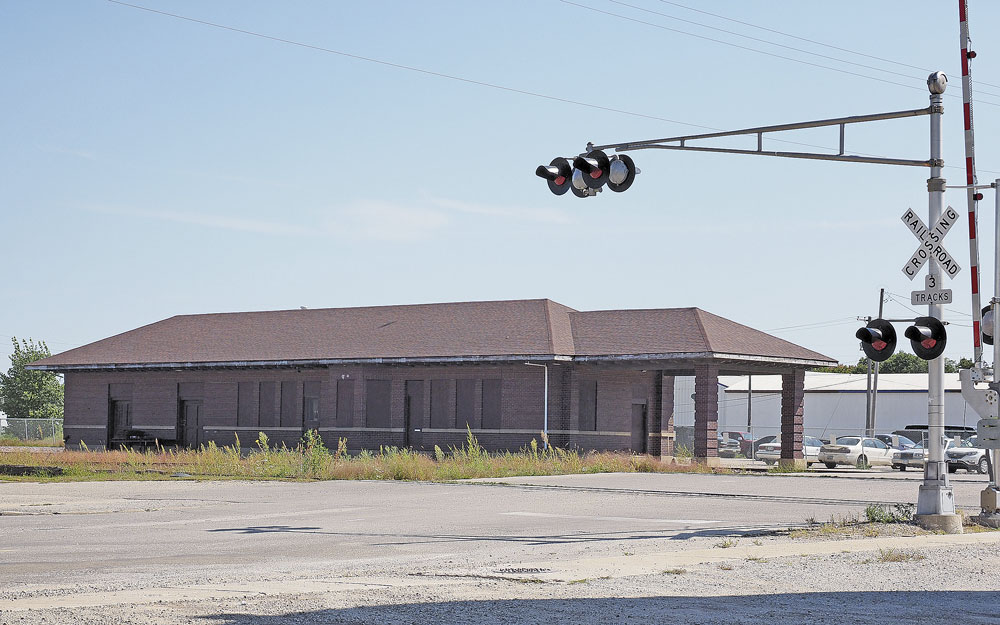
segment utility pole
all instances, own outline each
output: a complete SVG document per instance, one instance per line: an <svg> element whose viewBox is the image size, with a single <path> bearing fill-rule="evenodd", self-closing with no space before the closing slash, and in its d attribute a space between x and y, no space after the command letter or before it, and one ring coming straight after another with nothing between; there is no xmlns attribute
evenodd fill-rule
<svg viewBox="0 0 1000 625"><path fill-rule="evenodd" d="M865 436L871 436L872 422L872 379L873 367L871 358L866 358L867 366L866 399L865 432ZM860 319L868 323L872 322L872 317L868 316Z"/></svg>
<svg viewBox="0 0 1000 625"><path fill-rule="evenodd" d="M871 411L870 430L866 435L872 438L875 434L877 417L877 403L878 381L880 362L875 362L874 367L874 377L872 386L871 403ZM883 318L884 294L885 288L880 289L878 318Z"/></svg>

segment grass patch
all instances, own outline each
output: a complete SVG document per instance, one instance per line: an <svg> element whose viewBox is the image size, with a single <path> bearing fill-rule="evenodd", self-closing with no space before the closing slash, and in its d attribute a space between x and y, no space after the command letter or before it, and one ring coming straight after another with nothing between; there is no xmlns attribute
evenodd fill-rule
<svg viewBox="0 0 1000 625"><path fill-rule="evenodd" d="M295 447L276 446L261 432L250 450L240 448L238 436L233 446L221 447L212 442L193 450L159 448L142 451L122 450L94 452L86 449L55 454L14 451L2 453L2 463L32 466L56 466L63 469L64 475L50 478L29 478L34 481L131 480L169 479L172 474L185 473L196 479L262 479L323 480L344 479L450 481L458 479L615 472L696 473L732 473L727 469L707 467L699 463L688 465L661 462L653 457L611 452L582 452L552 447L544 450L535 440L517 452L504 451L490 452L482 448L470 430L464 445L443 450L436 445L432 455L403 448L387 447L352 455L347 452L347 439L340 438L333 449L329 449L320 434L314 431L307 432Z"/></svg>
<svg viewBox="0 0 1000 625"><path fill-rule="evenodd" d="M60 435L59 437L52 437L29 440L26 440L14 437L0 437L0 446L45 447L62 447L64 443L63 439Z"/></svg>
<svg viewBox="0 0 1000 625"><path fill-rule="evenodd" d="M768 467L767 473L772 474L780 474L803 473L807 472L809 470L804 466L796 466L791 463L784 464L778 461L777 463Z"/></svg>
<svg viewBox="0 0 1000 625"><path fill-rule="evenodd" d="M913 504L896 504L892 506L877 504L869 504L865 510L865 516L870 523L907 523L913 521L915 508Z"/></svg>
<svg viewBox="0 0 1000 625"><path fill-rule="evenodd" d="M719 548L730 548L735 547L738 543L737 539L727 538L722 541L715 544L714 547Z"/></svg>
<svg viewBox="0 0 1000 625"><path fill-rule="evenodd" d="M666 575L682 575L688 572L683 568L672 568L670 569L665 569L662 573Z"/></svg>
<svg viewBox="0 0 1000 625"><path fill-rule="evenodd" d="M729 571L733 570L733 566L728 564L721 564L717 567L721 570Z"/></svg>
<svg viewBox="0 0 1000 625"><path fill-rule="evenodd" d="M881 548L878 552L875 558L867 559L862 562L866 564L873 563L890 563L920 561L926 559L926 556L914 551L895 548Z"/></svg>
<svg viewBox="0 0 1000 625"><path fill-rule="evenodd" d="M583 579L570 580L570 581L566 583L569 585L584 584L589 582L589 578L581 578Z"/></svg>

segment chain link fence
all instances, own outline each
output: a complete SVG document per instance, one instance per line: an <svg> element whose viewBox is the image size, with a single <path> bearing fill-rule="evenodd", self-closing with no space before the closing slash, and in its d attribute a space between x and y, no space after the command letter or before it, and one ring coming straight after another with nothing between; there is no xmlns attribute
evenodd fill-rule
<svg viewBox="0 0 1000 625"><path fill-rule="evenodd" d="M6 418L0 431L0 439L13 439L30 442L38 441L53 444L63 444L63 419L29 418L22 419L14 418Z"/></svg>

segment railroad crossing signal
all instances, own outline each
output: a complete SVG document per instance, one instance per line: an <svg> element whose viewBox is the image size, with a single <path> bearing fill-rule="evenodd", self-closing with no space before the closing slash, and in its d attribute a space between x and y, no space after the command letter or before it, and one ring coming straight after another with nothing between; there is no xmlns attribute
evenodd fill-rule
<svg viewBox="0 0 1000 625"><path fill-rule="evenodd" d="M993 335L994 329L994 310L992 306L987 306L982 309L981 323L980 328L981 332L982 342L987 345L994 345L994 339Z"/></svg>
<svg viewBox="0 0 1000 625"><path fill-rule="evenodd" d="M900 217L916 238L920 241L920 245L907 261L902 270L907 277L912 280L917 274L929 258L933 258L939 262L944 274L953 277L962 269L945 249L941 242L943 238L960 217L955 210L949 206L941 215L937 222L929 229L918 215L910 208Z"/></svg>
<svg viewBox="0 0 1000 625"><path fill-rule="evenodd" d="M602 190L605 185L613 192L623 192L631 186L640 170L636 166L630 156L623 154L616 154L609 157L604 151L593 149L574 158L571 164L568 159L561 157L554 158L548 166L543 165L536 168L536 175L547 180L550 191L559 196L570 190L578 197L592 197Z"/></svg>
<svg viewBox="0 0 1000 625"><path fill-rule="evenodd" d="M891 356L896 348L897 338L895 331L891 323L883 319L870 320L867 325L856 332L856 336L861 342L862 348L867 357L875 362L883 362Z"/></svg>
<svg viewBox="0 0 1000 625"><path fill-rule="evenodd" d="M910 340L915 355L925 360L932 360L940 356L944 351L947 340L947 335L944 323L933 317L919 317L914 320L914 324L905 330L904 336Z"/></svg>

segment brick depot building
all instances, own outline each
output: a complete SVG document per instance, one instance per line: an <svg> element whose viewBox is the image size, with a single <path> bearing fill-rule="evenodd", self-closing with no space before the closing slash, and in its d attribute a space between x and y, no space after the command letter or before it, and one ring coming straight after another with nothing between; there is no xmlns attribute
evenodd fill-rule
<svg viewBox="0 0 1000 625"><path fill-rule="evenodd" d="M463 444L468 426L487 449L517 449L540 437L545 418L545 377L548 373L548 431L551 444L567 447L673 455L674 376L695 376L695 455L704 459L717 456L718 375L781 374L782 450L788 458L801 458L803 383L806 368L835 364L831 358L696 308L580 312L549 300L528 300L210 314L177 316L37 361L29 368L65 373L65 436L69 447L83 442L92 449L116 445L137 430L166 444L193 447L211 441L230 446L237 435L246 447L263 431L273 442L294 445L305 430L317 429L329 445L343 436L352 450L390 445L427 449Z"/></svg>

